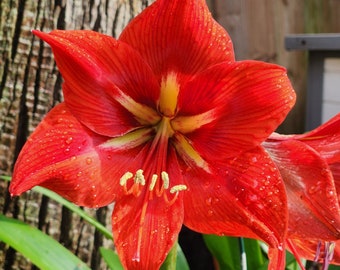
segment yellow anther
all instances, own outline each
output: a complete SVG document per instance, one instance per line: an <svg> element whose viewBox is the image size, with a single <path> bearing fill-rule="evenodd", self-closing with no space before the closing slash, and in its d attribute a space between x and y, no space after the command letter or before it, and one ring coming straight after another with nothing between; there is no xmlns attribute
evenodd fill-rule
<svg viewBox="0 0 340 270"><path fill-rule="evenodd" d="M136 183L138 183L144 186L145 184L145 179L143 173L144 171L141 169L140 169L136 171L136 173L134 181Z"/></svg>
<svg viewBox="0 0 340 270"><path fill-rule="evenodd" d="M170 183L169 179L169 176L167 172L163 171L161 173L161 177L163 181L163 185L164 189L168 189L169 187L169 181Z"/></svg>
<svg viewBox="0 0 340 270"><path fill-rule="evenodd" d="M181 191L187 190L187 186L182 184L180 185L176 185L171 188L170 191L171 194Z"/></svg>
<svg viewBox="0 0 340 270"><path fill-rule="evenodd" d="M153 174L151 180L150 187L149 185L149 190L152 191L154 189L158 176L155 174Z"/></svg>
<svg viewBox="0 0 340 270"><path fill-rule="evenodd" d="M122 186L126 185L127 181L133 177L133 174L130 172L126 172L120 179L120 185Z"/></svg>

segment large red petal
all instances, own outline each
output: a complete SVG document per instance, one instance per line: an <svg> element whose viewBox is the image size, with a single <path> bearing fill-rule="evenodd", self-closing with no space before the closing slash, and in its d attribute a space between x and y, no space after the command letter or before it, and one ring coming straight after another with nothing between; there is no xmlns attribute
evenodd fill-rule
<svg viewBox="0 0 340 270"><path fill-rule="evenodd" d="M112 219L114 240L116 248L124 266L128 269L138 269L142 270L146 269L155 270L159 268L176 241L183 222L184 211L183 204L183 197L187 191L180 191L178 195L177 199L171 200L177 195L169 193L169 190L165 190L166 198L162 195L158 196L154 191L149 190L150 179L146 178L147 182L139 196L129 195L124 196L115 204ZM175 185L183 183L181 172L179 168L174 150L170 150L166 170L169 174L169 180L170 188ZM140 168L144 168L143 163L148 152L146 146L137 156ZM145 168L146 173L149 168Z"/></svg>
<svg viewBox="0 0 340 270"><path fill-rule="evenodd" d="M340 210L336 190L334 184L332 175L326 161L322 159L318 153L306 144L302 142L294 140L288 140L286 141L268 142L264 143L265 148L270 154L279 169L286 186L288 198L289 212L289 221L288 234L290 238L309 239L316 239L328 241L337 239L340 235Z"/></svg>
<svg viewBox="0 0 340 270"><path fill-rule="evenodd" d="M241 152L250 149L264 141L277 127L285 118L295 101L295 94L286 73L285 69L279 66L255 61L242 61L231 64L223 64L217 65L198 75L182 87L179 96L178 106L180 115L173 121L179 121L180 116L190 118L190 116L199 114L207 111L211 112L211 121L186 135L203 158L207 160L212 160L235 156Z"/></svg>
<svg viewBox="0 0 340 270"><path fill-rule="evenodd" d="M55 30L48 34L37 31L33 33L51 45L59 69L65 81L64 90L65 101L74 115L84 124L93 131L108 136L118 136L140 125L136 116L145 116L142 112L137 115L131 112L133 106L126 104L127 97L138 103L155 109L156 103L159 96L159 85L150 68L136 51L129 46L108 36L92 31L65 31Z"/></svg>
<svg viewBox="0 0 340 270"><path fill-rule="evenodd" d="M115 204L112 220L115 243L118 253L123 264L128 269L158 269L164 260L177 239L181 227L183 222L183 207L182 200L178 199L170 206L165 203L163 197L156 197L151 200L142 196L136 198L132 195L126 196Z"/></svg>
<svg viewBox="0 0 340 270"><path fill-rule="evenodd" d="M111 154L106 153L98 148L99 144L105 142L108 138L97 135L77 121L77 120L70 112L66 105L62 103L51 110L29 138L22 150L16 163L13 174L13 179L10 186L10 194L17 195L37 185L46 187L58 193L62 196L77 204L92 207L97 207L109 204L120 194L122 189L119 185L119 179L124 172L122 168L128 162ZM121 162L112 161L115 157Z"/></svg>
<svg viewBox="0 0 340 270"><path fill-rule="evenodd" d="M272 247L277 248L282 252L287 226L287 208L285 188L277 169L268 156L262 148L257 148L223 164L215 164L219 169L219 173L215 175L210 175L204 171L193 169L189 170L184 176L187 180L188 190L184 197L185 216L184 224L196 231L204 233L223 235L240 236L261 239L266 242Z"/></svg>
<svg viewBox="0 0 340 270"><path fill-rule="evenodd" d="M340 201L340 162L335 163L329 165L329 166L331 170L333 177L336 190L337 190L338 198Z"/></svg>
<svg viewBox="0 0 340 270"><path fill-rule="evenodd" d="M227 33L212 17L204 0L159 0L146 9L127 26L121 35L119 39L131 45L142 54L143 58L147 60L156 74L161 76L170 71L174 71L181 74L193 74L203 70L214 64L222 62L230 62L234 61L234 54L231 41Z"/></svg>
<svg viewBox="0 0 340 270"><path fill-rule="evenodd" d="M329 164L337 162L340 162L340 114L339 114L316 129L308 133L296 137L312 147L321 154L322 157L326 159Z"/></svg>

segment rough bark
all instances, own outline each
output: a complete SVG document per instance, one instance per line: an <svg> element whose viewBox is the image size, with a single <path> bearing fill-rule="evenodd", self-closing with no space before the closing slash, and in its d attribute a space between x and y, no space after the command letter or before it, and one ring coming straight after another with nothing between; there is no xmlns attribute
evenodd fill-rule
<svg viewBox="0 0 340 270"><path fill-rule="evenodd" d="M50 47L30 34L32 29L39 29L46 32L56 29L90 29L108 34L117 37L131 18L135 16L153 0L131 0L127 1L117 0L101 0L95 1L73 0L57 0L53 1L43 0L0 0L0 175L10 175L14 163L21 149L27 138L48 111L56 104L63 100L61 91L62 79L55 65ZM20 218L58 239L87 262L91 265L91 256L94 269L100 269L100 262L98 258L98 245L102 243L102 239L97 235L93 245L94 230L78 218L74 218L68 210L37 194L26 194L19 199L12 200L7 191L7 185L1 180L0 185L0 211L8 215ZM11 249L6 249L4 245L0 245L0 268L11 269L17 267L21 269L30 269L30 264ZM105 211L101 210L100 218L102 222L107 216Z"/></svg>

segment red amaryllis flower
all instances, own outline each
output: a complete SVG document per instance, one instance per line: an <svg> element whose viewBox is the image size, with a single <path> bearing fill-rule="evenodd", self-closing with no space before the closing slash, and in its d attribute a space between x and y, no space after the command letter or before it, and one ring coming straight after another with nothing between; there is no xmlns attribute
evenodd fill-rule
<svg viewBox="0 0 340 270"><path fill-rule="evenodd" d="M125 267L129 269L158 269L173 245L183 224L199 232L251 237L263 240L275 249L273 267L282 264L282 246L287 226L287 205L284 185L275 166L260 144L277 128L293 105L295 96L284 69L275 65L252 61L235 62L230 38L223 28L213 20L203 0L158 0L128 25L118 40L101 34L89 31L54 31L48 34L37 31L33 33L51 45L60 71L64 79L63 90L65 102L52 109L28 140L17 161L10 189L11 195L17 195L37 185L47 187L79 205L91 207L99 207L115 202L112 220L115 245Z"/></svg>
<svg viewBox="0 0 340 270"><path fill-rule="evenodd" d="M339 246L334 244L340 237L340 210L339 206L340 162L340 114L331 120L312 131L305 134L297 135L288 135L272 134L267 141L263 144L272 157L279 169L287 188L289 212L288 240L290 249L297 255L312 260L324 261L327 265L332 258L334 263L339 263ZM334 258L330 255L334 253L335 249L335 254Z"/></svg>

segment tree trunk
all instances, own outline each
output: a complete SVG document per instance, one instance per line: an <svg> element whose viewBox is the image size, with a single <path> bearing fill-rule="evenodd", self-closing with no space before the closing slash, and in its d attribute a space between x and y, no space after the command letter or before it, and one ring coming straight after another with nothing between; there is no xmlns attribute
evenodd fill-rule
<svg viewBox="0 0 340 270"><path fill-rule="evenodd" d="M125 1L117 0L107 1L103 0L93 1L72 0L68 1L58 0L53 1L43 0L21 0L17 1L9 0L0 0L0 7L0 151L0 175L10 175L14 163L21 149L27 138L48 111L56 104L63 100L61 91L62 79L57 69L49 46L32 35L30 30L37 29L48 32L54 29L90 29L108 34L117 37L125 25L144 8L153 1L149 0L133 0ZM7 191L7 185L1 180L0 185L0 211L8 215L23 219L59 240L95 269L101 269L98 255L99 245L103 243L101 237L93 231L93 228L74 218L68 210L37 194L25 194L18 199L12 200ZM12 249L5 249L5 245L0 245L0 268L9 269L16 267L23 269L31 269L30 264ZM106 210L101 210L97 215L103 223L106 218Z"/></svg>

